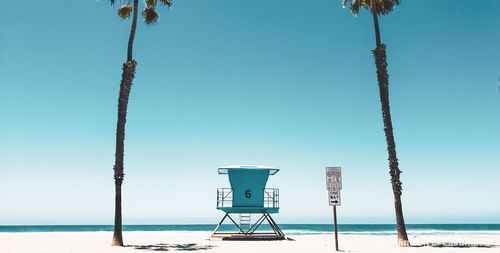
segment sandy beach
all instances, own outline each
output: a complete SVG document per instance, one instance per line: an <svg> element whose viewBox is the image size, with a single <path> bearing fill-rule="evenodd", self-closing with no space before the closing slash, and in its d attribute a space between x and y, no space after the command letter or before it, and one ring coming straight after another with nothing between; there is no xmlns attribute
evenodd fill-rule
<svg viewBox="0 0 500 253"><path fill-rule="evenodd" d="M110 247L112 232L48 232L46 233L0 233L0 253L75 253L148 252L161 252L194 251L219 253L246 252L312 252L317 253L334 251L333 236L328 234L314 235L291 235L287 241L208 241L209 232L124 232L125 247ZM427 244L428 246L401 248L397 246L395 236L349 235L339 235L340 252L500 252L500 235L490 235L484 236L480 235L418 236L410 236L410 240L413 246Z"/></svg>

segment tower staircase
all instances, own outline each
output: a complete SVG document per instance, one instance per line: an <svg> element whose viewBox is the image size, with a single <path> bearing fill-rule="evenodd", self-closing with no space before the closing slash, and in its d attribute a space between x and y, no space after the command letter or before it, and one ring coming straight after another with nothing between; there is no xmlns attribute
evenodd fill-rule
<svg viewBox="0 0 500 253"><path fill-rule="evenodd" d="M251 225L251 214L245 214L243 213L239 215L239 223L242 230L247 231L250 229Z"/></svg>

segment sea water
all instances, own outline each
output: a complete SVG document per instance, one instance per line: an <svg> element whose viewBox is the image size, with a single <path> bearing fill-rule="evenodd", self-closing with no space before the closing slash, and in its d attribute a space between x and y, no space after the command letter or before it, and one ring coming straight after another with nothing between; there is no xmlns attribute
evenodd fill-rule
<svg viewBox="0 0 500 253"><path fill-rule="evenodd" d="M500 224L406 224L408 235L500 235ZM13 226L0 226L0 232L88 232L113 231L113 225L17 225ZM338 231L340 234L353 235L396 235L396 225L392 224L338 224ZM158 231L207 232L215 230L216 224L200 224L196 225L123 225L123 231ZM319 234L327 234L333 232L333 224L278 224L286 235ZM231 231L236 229L235 225L223 224L218 231ZM259 227L259 231L268 231L272 229L267 224L263 224Z"/></svg>

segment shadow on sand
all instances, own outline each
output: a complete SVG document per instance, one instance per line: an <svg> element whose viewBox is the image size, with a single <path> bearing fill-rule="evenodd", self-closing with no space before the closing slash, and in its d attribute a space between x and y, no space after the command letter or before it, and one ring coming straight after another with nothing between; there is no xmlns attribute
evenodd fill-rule
<svg viewBox="0 0 500 253"><path fill-rule="evenodd" d="M411 247L427 247L446 248L493 248L498 247L498 245L486 244L479 244L461 243L447 242L444 242L440 243L427 243L415 245L411 245Z"/></svg>
<svg viewBox="0 0 500 253"><path fill-rule="evenodd" d="M181 244L171 244L159 243L161 244L141 245L128 245L125 247L129 247L140 250L153 251L167 251L171 250L184 251L208 250L213 248L216 246L208 245L199 245L195 243Z"/></svg>

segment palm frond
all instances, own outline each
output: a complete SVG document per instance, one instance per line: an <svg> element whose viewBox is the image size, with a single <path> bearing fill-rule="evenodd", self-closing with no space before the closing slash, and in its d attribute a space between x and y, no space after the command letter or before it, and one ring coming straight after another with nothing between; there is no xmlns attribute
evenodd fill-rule
<svg viewBox="0 0 500 253"><path fill-rule="evenodd" d="M400 4L400 0L374 0L372 1L376 1L376 13L379 15L387 15L393 11L395 6ZM371 0L342 0L342 4L344 8L349 3L348 7L354 15L358 14L361 8L371 10Z"/></svg>
<svg viewBox="0 0 500 253"><path fill-rule="evenodd" d="M149 8L155 8L156 6L156 4L157 0L146 0L145 3L146 1L146 6Z"/></svg>
<svg viewBox="0 0 500 253"><path fill-rule="evenodd" d="M171 8L172 6L172 0L160 0L160 2L164 4L165 5L166 5Z"/></svg>
<svg viewBox="0 0 500 253"><path fill-rule="evenodd" d="M367 8L363 5L365 4L364 2L366 1L358 0L353 0L349 7L354 15L357 15L362 7L363 7Z"/></svg>
<svg viewBox="0 0 500 253"><path fill-rule="evenodd" d="M144 18L144 21L149 25L158 21L159 17L159 15L155 10L155 9L150 7L146 7L142 13Z"/></svg>
<svg viewBox="0 0 500 253"><path fill-rule="evenodd" d="M398 0L377 0L377 12L378 14L387 15L391 12L393 11L395 6L400 4L400 1Z"/></svg>
<svg viewBox="0 0 500 253"><path fill-rule="evenodd" d="M123 19L125 19L129 17L132 10L132 8L131 4L127 4L123 6L119 9L118 10L117 14Z"/></svg>

